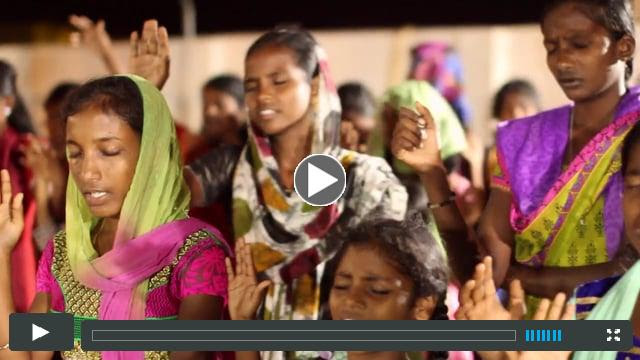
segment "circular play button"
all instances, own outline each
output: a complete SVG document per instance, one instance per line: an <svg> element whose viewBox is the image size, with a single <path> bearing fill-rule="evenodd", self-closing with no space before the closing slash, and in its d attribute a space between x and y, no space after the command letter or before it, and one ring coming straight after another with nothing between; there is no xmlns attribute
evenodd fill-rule
<svg viewBox="0 0 640 360"><path fill-rule="evenodd" d="M294 173L294 187L297 194L307 203L314 206L324 206L329 205L337 201L344 193L346 186L346 173L340 162L332 156L323 154L312 154L303 159L297 166Z"/></svg>

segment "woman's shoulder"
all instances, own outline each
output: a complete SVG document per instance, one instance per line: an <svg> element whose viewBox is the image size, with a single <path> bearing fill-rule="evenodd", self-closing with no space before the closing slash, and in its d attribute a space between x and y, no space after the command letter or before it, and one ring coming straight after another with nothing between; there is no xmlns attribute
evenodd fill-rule
<svg viewBox="0 0 640 360"><path fill-rule="evenodd" d="M193 232L187 236L183 244L176 255L177 259L176 260L177 264L186 263L198 258L216 258L228 256L231 256L230 249L220 232L211 226L207 225L202 222L203 227Z"/></svg>
<svg viewBox="0 0 640 360"><path fill-rule="evenodd" d="M181 299L187 296L202 294L220 296L226 301L226 275L225 258L232 256L229 248L219 234L208 229L204 228L194 232L188 236L183 245L179 250L175 260L172 275L173 291L177 298Z"/></svg>

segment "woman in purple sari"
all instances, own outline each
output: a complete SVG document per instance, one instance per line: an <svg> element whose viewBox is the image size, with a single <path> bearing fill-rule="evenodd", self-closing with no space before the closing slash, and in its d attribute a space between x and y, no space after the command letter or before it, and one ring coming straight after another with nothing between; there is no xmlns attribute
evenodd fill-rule
<svg viewBox="0 0 640 360"><path fill-rule="evenodd" d="M549 69L573 104L505 124L498 129L497 140L499 170L493 177L491 194L480 225L480 250L494 257L494 280L500 286L510 279L520 279L526 292L535 296L530 299L529 314L534 311L538 297L552 298L557 292L572 293L576 285L624 272L637 256L635 250L623 241L622 199L622 178L620 172L620 150L624 136L640 118L640 89L628 88L626 83L632 72L632 63L635 47L633 13L629 0L602 1L592 0L555 0L548 3L541 24ZM459 279L469 279L475 260L468 252L474 245L459 239L468 237L461 224L459 213L453 204L443 174L441 161L429 136L433 122L427 109L418 106L420 114L405 110L394 134L393 150L395 155L419 172L430 198L435 220L447 246L451 264Z"/></svg>

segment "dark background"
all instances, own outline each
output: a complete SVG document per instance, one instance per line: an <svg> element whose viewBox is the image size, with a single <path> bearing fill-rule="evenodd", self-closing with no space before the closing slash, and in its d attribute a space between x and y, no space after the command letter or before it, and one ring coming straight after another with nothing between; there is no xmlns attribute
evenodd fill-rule
<svg viewBox="0 0 640 360"><path fill-rule="evenodd" d="M294 23L310 29L392 27L407 25L429 26L434 25L511 24L538 22L544 0L371 0L367 1L353 0L298 1L256 0L193 0L197 14L197 33L229 32L267 29L282 23ZM132 30L138 29L146 18L155 18L168 28L170 35L178 35L182 32L180 0L70 0L4 0L0 12L0 42L65 41L71 28L67 23L67 17L73 13L86 15L93 19L105 19L108 30L114 38L126 38Z"/></svg>

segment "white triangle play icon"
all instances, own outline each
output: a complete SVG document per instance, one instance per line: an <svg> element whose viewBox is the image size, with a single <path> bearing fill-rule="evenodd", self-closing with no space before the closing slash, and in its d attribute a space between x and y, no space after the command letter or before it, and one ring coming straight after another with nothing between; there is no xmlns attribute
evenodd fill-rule
<svg viewBox="0 0 640 360"><path fill-rule="evenodd" d="M49 331L37 325L33 324L32 325L32 341L34 341L50 333L49 332Z"/></svg>
<svg viewBox="0 0 640 360"><path fill-rule="evenodd" d="M307 197L310 197L330 186L338 181L338 179L317 167L309 162L308 165L308 180Z"/></svg>

